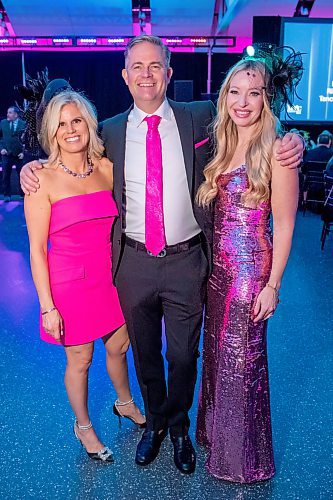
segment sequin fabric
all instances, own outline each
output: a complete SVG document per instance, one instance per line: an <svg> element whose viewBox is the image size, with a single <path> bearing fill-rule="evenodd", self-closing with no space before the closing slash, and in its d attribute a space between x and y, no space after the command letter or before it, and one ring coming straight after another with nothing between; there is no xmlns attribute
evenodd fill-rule
<svg viewBox="0 0 333 500"><path fill-rule="evenodd" d="M272 238L270 226L270 203L265 203L257 208L249 208L242 201L241 197L248 185L246 165L218 178L218 193L214 216L213 271L209 280L205 323L202 384L200 393L196 435L198 443L207 446L209 453L205 467L215 477L229 481L250 483L271 478L275 473L272 443L266 341L267 321L254 324L250 318L256 296L268 281L272 259Z"/></svg>

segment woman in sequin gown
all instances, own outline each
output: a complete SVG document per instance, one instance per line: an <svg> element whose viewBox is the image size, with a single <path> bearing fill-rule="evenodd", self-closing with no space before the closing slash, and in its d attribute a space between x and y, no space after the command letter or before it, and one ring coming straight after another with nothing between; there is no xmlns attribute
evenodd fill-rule
<svg viewBox="0 0 333 500"><path fill-rule="evenodd" d="M248 148L249 140L262 142L263 128L267 136L271 130L271 144L262 143L263 150L272 152L279 142L276 139L276 121L268 108L269 103L265 93L268 77L263 64L242 62L231 70L221 90L218 104L219 118L215 129L218 148L216 157L205 170L206 181L199 190L198 201L214 200L213 269L208 285L204 338L203 371L196 433L197 441L208 448L207 469L215 477L229 481L248 483L269 479L275 472L272 443L266 341L267 320L273 313L278 301L278 291L290 249L298 198L297 171L284 168L269 154L270 162L265 163ZM234 133L236 148L228 152L228 143L224 142L218 125L225 127L229 122L229 135ZM256 190L258 174L267 190L264 196ZM272 209L274 222L274 238L269 225ZM268 114L274 119L267 123Z"/></svg>

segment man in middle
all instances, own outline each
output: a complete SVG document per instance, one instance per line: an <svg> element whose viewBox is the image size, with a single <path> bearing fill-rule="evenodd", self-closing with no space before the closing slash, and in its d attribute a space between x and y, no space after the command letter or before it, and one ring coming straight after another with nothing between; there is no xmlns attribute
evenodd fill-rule
<svg viewBox="0 0 333 500"><path fill-rule="evenodd" d="M198 350L206 285L211 258L211 214L196 205L195 199L198 188L203 180L203 170L213 149L208 130L216 112L212 102L177 103L166 98L166 90L172 75L169 50L158 37L142 35L131 40L125 53L125 67L123 77L134 100L134 105L126 112L105 121L101 130L108 157L114 162L114 193L120 216L114 228L113 241L113 272L131 340L138 377L145 405L147 427L137 448L136 461L137 465L147 465L155 459L168 428L174 448L174 464L182 473L192 473L195 468L195 453L188 433L190 422L188 414L192 404L197 372ZM302 156L303 146L300 137L288 136L281 154L295 162ZM162 351L162 318L164 318L167 345L168 379L166 384Z"/></svg>
<svg viewBox="0 0 333 500"><path fill-rule="evenodd" d="M209 143L207 128L214 118L215 108L211 102L177 103L166 99L166 90L172 74L169 51L158 38L143 36L133 40L126 52L123 76L134 99L134 106L129 110L103 123L102 134L108 157L114 162L114 193L120 216L114 228L113 245L113 273L130 335L138 377L145 405L147 428L137 448L136 463L147 466L156 456L169 427L174 449L175 464L184 473L192 473L195 467L195 453L188 435L189 423L188 412L192 404L196 379L198 350L210 250L208 243L211 239L210 218L194 204L195 193L203 179L202 170L208 159ZM164 317L167 344L168 380L166 385L162 352L162 317Z"/></svg>

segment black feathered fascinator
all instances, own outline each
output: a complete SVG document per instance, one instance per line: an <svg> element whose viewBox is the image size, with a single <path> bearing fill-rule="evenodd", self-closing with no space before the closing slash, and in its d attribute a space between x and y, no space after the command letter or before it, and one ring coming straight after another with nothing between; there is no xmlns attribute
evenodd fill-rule
<svg viewBox="0 0 333 500"><path fill-rule="evenodd" d="M17 89L26 102L25 108L20 108L23 118L26 122L26 127L23 138L23 141L26 147L32 156L38 158L43 154L38 141L37 132L37 127L36 112L43 96L44 91L48 83L48 70L46 67L45 69L37 73L37 77L33 78L27 74L25 76L26 85L17 85Z"/></svg>
<svg viewBox="0 0 333 500"><path fill-rule="evenodd" d="M48 104L53 97L64 90L71 90L72 88L67 80L59 79L49 80L48 71L46 67L44 70L37 73L37 77L33 78L26 73L26 86L20 85L17 88L22 96L27 102L26 108L22 110L23 117L26 122L26 129L24 135L24 142L30 153L34 157L38 158L44 155L39 143L39 137L43 115Z"/></svg>
<svg viewBox="0 0 333 500"><path fill-rule="evenodd" d="M300 98L296 90L303 74L303 68L302 53L296 51L292 48L288 46L277 47L269 44L258 44L253 46L255 51L254 56L245 55L244 59L260 60L264 62L270 73L269 85L266 90L272 111L277 117L284 108L288 117L288 106L292 107L295 96Z"/></svg>

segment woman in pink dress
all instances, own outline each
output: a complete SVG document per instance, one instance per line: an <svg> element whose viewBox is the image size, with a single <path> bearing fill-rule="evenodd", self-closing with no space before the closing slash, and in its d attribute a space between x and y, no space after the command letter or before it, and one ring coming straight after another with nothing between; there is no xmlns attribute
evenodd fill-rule
<svg viewBox="0 0 333 500"><path fill-rule="evenodd" d="M283 78L273 81L271 69L263 59L249 59L238 62L229 72L220 91L215 129L217 153L204 172L206 180L199 190L198 199L203 206L214 202L213 269L209 280L205 324L202 385L200 395L196 439L208 448L207 469L216 478L243 483L249 483L270 479L275 473L272 443L266 344L267 319L272 316L278 303L278 294L291 246L298 200L298 169L283 168L274 155L280 143L280 125L272 110L281 96L274 85L278 82L290 87L293 71L298 79L301 72L301 62L296 58L294 68L288 67ZM270 225L271 212L273 217L273 237Z"/></svg>
<svg viewBox="0 0 333 500"><path fill-rule="evenodd" d="M65 91L55 96L49 103L44 115L42 125L42 145L49 155L48 161L39 173L40 190L25 197L25 212L30 242L31 268L40 303L41 313L40 335L43 341L64 346L67 358L65 384L69 400L75 415L74 433L86 450L91 459L113 462L112 452L101 443L92 426L88 411L88 373L92 360L95 340L101 338L105 344L107 369L118 396L113 410L117 415L127 417L141 427L145 426L145 419L134 403L129 389L126 355L129 344L129 339L117 292L112 282L110 233L114 220L118 214L112 194L113 183L112 164L102 156L104 148L97 134L97 121L93 107L87 99L74 91Z"/></svg>

